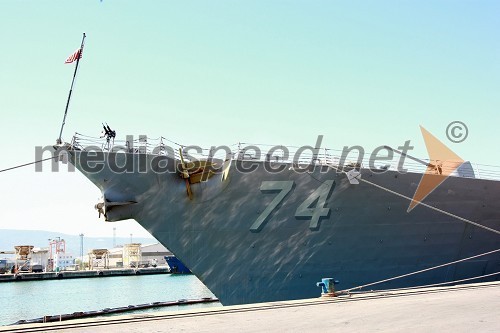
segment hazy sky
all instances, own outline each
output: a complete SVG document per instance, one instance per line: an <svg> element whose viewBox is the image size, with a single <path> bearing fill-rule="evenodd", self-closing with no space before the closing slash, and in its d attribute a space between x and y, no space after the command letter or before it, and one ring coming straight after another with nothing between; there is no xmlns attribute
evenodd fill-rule
<svg viewBox="0 0 500 333"><path fill-rule="evenodd" d="M0 129L4 150L0 160L0 169L34 160L34 147L54 144L58 135L74 66L63 64L65 59L78 48L84 31L88 37L63 137L68 142L75 131L98 137L101 122L108 122L121 138L130 135L164 136L178 142L205 146L248 142L297 145L314 145L317 135L324 135L324 146L335 148L358 144L369 150L380 145L398 146L410 139L415 147L413 154L420 157L427 155L418 125L424 126L466 160L499 165L500 57L500 2L496 1L263 1L129 1L125 0L45 1L5 1L0 1ZM101 192L78 172L50 173L47 165L46 172L36 173L33 167L0 173L1 198L0 228L40 229L100 236L112 236L112 228L117 227L117 236L148 235L135 221L104 223L93 208ZM457 145L446 141L445 128L453 120L463 121L470 128L467 140Z"/></svg>

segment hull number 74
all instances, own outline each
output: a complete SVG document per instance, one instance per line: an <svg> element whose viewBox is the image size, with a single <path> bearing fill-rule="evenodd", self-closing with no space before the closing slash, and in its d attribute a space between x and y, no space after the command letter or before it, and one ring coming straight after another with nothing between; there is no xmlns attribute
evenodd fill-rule
<svg viewBox="0 0 500 333"><path fill-rule="evenodd" d="M335 183L334 180L328 180L323 183L298 206L295 212L295 218L301 220L310 220L309 228L312 230L318 230L320 219L329 217L331 209L325 206L327 200L334 187ZM294 181L263 181L261 184L260 189L262 193L278 193L271 202L255 221L250 228L250 231L255 232L260 232L270 218L272 214L285 199L295 186Z"/></svg>

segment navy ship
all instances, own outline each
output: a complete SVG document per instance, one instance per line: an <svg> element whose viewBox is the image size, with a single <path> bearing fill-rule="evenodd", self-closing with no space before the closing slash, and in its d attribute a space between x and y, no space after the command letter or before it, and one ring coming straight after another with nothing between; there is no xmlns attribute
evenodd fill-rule
<svg viewBox="0 0 500 333"><path fill-rule="evenodd" d="M166 262L169 267L170 273L175 274L191 274L190 270L176 257L173 255L169 255L164 257Z"/></svg>
<svg viewBox="0 0 500 333"><path fill-rule="evenodd" d="M343 161L334 150L311 148L297 160L292 160L289 148L278 146L262 154L258 146L239 144L214 151L179 145L161 139L155 142L144 137L119 143L114 141L114 132L105 139L91 138L76 134L70 144L58 144L58 150L67 152L70 162L102 191L103 198L95 207L106 221L135 220L171 251L226 305L318 297L321 291L315 284L325 276L341 281L337 289L347 289L452 262L456 263L372 286L370 289L385 289L453 282L496 280L500 269L500 247L500 182L489 178L494 174L483 171L484 178L467 162L447 177L442 174L442 165L413 163L404 173L388 165L368 165L367 160ZM408 208L424 175L440 184L419 204ZM472 256L470 260L459 261Z"/></svg>

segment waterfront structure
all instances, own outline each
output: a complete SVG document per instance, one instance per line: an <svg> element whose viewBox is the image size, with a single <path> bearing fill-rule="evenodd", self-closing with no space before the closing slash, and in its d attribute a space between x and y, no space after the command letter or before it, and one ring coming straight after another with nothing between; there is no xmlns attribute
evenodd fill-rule
<svg viewBox="0 0 500 333"><path fill-rule="evenodd" d="M109 268L109 251L106 249L93 249L88 253L89 261L89 269L91 270L95 269L104 268L104 269Z"/></svg>
<svg viewBox="0 0 500 333"><path fill-rule="evenodd" d="M40 265L42 270L46 272L47 268L49 261L49 251L48 247L46 248L36 247L34 248L33 248L31 256L33 265Z"/></svg>
<svg viewBox="0 0 500 333"><path fill-rule="evenodd" d="M123 247L122 255L123 259L123 266L128 268L131 267L135 268L139 267L140 264L142 260L142 256L141 245L140 243L131 243L129 244L125 244Z"/></svg>
<svg viewBox="0 0 500 333"><path fill-rule="evenodd" d="M75 261L73 255L69 253L63 252L59 252L54 255L54 266L56 271L63 271L69 269L69 268L74 269Z"/></svg>

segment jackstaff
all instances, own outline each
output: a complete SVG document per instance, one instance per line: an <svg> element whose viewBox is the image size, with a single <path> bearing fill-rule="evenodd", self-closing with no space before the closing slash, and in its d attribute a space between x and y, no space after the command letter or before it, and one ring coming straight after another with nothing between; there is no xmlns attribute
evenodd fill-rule
<svg viewBox="0 0 500 333"><path fill-rule="evenodd" d="M86 35L84 32L80 48L78 49L66 59L65 64L71 63L75 61L76 59L76 63L71 85L68 97L64 115L59 136L56 143L58 144L62 144L62 134L69 106L70 101L75 80L80 60L82 56Z"/></svg>

